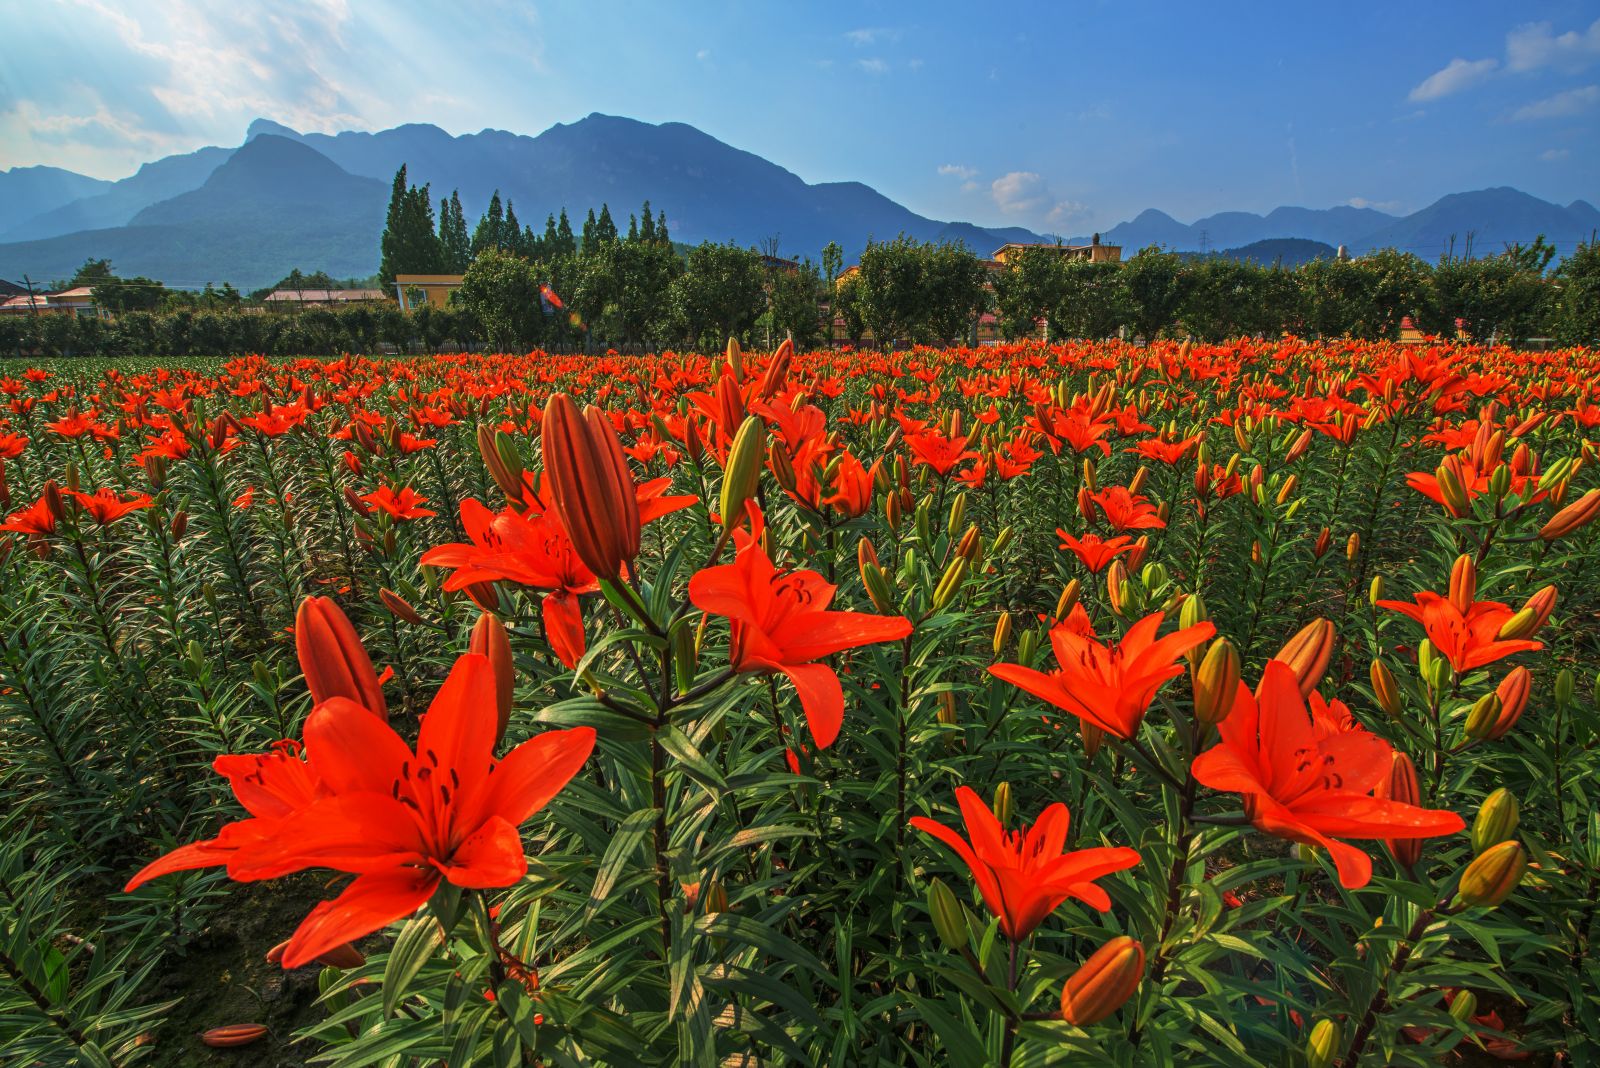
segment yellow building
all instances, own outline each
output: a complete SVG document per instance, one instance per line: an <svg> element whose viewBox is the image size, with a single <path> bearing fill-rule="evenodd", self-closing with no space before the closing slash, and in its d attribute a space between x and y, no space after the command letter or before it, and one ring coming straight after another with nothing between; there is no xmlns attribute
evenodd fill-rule
<svg viewBox="0 0 1600 1068"><path fill-rule="evenodd" d="M81 286L50 295L48 299L49 305L55 310L68 311L81 317L103 317L94 302L92 286Z"/></svg>
<svg viewBox="0 0 1600 1068"><path fill-rule="evenodd" d="M1100 244L1099 234L1095 234L1089 245L1075 245L1036 243L1007 243L992 253L992 260L1004 264L1025 249L1038 248L1051 250L1070 258L1088 260L1092 262L1121 262L1121 246Z"/></svg>
<svg viewBox="0 0 1600 1068"><path fill-rule="evenodd" d="M395 279L395 291L402 310L412 310L424 302L437 308L447 307L450 296L463 283L464 275L456 274L396 274Z"/></svg>

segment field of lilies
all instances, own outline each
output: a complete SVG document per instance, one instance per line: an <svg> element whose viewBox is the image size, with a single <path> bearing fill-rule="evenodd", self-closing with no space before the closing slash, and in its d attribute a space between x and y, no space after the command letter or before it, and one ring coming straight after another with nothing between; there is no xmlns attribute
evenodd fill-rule
<svg viewBox="0 0 1600 1068"><path fill-rule="evenodd" d="M1600 353L1285 339L1216 345L1092 343L874 352L445 356L371 360L58 361L0 367L0 1065L863 1066L1596 1064L1600 1059L1600 968L1592 949L1600 875Z"/></svg>

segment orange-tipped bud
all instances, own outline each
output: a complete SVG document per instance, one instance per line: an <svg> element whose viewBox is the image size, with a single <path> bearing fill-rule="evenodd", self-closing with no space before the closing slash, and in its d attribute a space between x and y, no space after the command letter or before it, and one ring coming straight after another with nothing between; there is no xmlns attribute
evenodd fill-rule
<svg viewBox="0 0 1600 1068"><path fill-rule="evenodd" d="M1539 532L1539 537L1546 541L1552 541L1566 536L1585 526L1600 515L1600 489L1592 489L1577 500L1565 506L1547 521Z"/></svg>
<svg viewBox="0 0 1600 1068"><path fill-rule="evenodd" d="M1469 864L1459 880L1459 896L1468 906L1493 908L1504 902L1520 883L1527 869L1528 859L1526 851L1519 842L1512 840L1488 848Z"/></svg>
<svg viewBox="0 0 1600 1068"><path fill-rule="evenodd" d="M1519 822L1519 806L1515 795L1507 788L1501 787L1489 795L1482 804L1470 830L1471 841L1474 852L1480 854L1492 847L1511 839L1515 833Z"/></svg>
<svg viewBox="0 0 1600 1068"><path fill-rule="evenodd" d="M497 440L496 431L486 424L478 424L476 439L481 458L492 479L509 500L518 501L522 500L522 473L519 463L515 468L509 463Z"/></svg>
<svg viewBox="0 0 1600 1068"><path fill-rule="evenodd" d="M1397 683L1392 673L1382 661L1376 659L1372 661L1369 675L1377 704L1391 717L1398 717L1402 708L1402 703Z"/></svg>
<svg viewBox="0 0 1600 1068"><path fill-rule="evenodd" d="M1083 720L1079 720L1080 733L1086 758L1092 761L1103 745L1104 733L1102 729Z"/></svg>
<svg viewBox="0 0 1600 1068"><path fill-rule="evenodd" d="M1485 740L1497 740L1508 733L1526 710L1531 693L1532 675L1526 667L1518 666L1510 671L1497 687L1495 693L1499 701L1499 713L1484 735Z"/></svg>
<svg viewBox="0 0 1600 1068"><path fill-rule="evenodd" d="M1141 536L1130 549L1125 559L1130 570L1137 570L1145 559L1150 547L1150 541L1148 536Z"/></svg>
<svg viewBox="0 0 1600 1068"><path fill-rule="evenodd" d="M1392 753L1389 774L1377 785L1376 796L1410 805L1420 804L1421 792L1415 767L1409 756L1397 750ZM1421 856L1422 841L1415 838L1385 839L1385 845L1401 866L1409 870L1415 867Z"/></svg>
<svg viewBox="0 0 1600 1068"><path fill-rule="evenodd" d="M1557 599L1557 589L1552 585L1547 585L1530 597L1523 606L1501 629L1497 636L1498 640L1519 640L1528 638L1544 626L1553 610Z"/></svg>
<svg viewBox="0 0 1600 1068"><path fill-rule="evenodd" d="M1475 562L1469 554L1461 554L1455 561L1452 567L1449 585L1449 600L1452 606L1463 615L1467 614L1475 600L1477 578Z"/></svg>
<svg viewBox="0 0 1600 1068"><path fill-rule="evenodd" d="M1457 463L1451 460L1447 460L1436 469L1435 478L1446 509L1451 515L1458 518L1466 515L1470 510L1470 500L1457 473Z"/></svg>
<svg viewBox="0 0 1600 1068"><path fill-rule="evenodd" d="M1306 428L1291 446L1285 456L1285 463L1290 464L1294 463L1304 456L1312 440L1312 429Z"/></svg>
<svg viewBox="0 0 1600 1068"><path fill-rule="evenodd" d="M1272 659L1285 663L1295 672L1303 698L1308 696L1316 689L1328 667L1333 649L1335 634L1333 624L1325 618L1319 618L1309 623L1285 644Z"/></svg>
<svg viewBox="0 0 1600 1068"><path fill-rule="evenodd" d="M994 658L998 661L1007 645L1012 629L1012 618L1010 612L1001 612L995 627L992 640L992 651Z"/></svg>
<svg viewBox="0 0 1600 1068"><path fill-rule="evenodd" d="M1069 977L1064 986L1061 1001L1061 1016L1073 1026L1086 1027L1102 1021L1118 1010L1135 992L1141 980L1145 964L1145 953L1141 942L1127 936L1118 936L1105 943Z"/></svg>
<svg viewBox="0 0 1600 1068"><path fill-rule="evenodd" d="M488 657L494 675L496 696L496 745L504 738L513 702L515 679L514 662L508 634L503 624L495 614L484 612L475 623L470 636L469 652Z"/></svg>
<svg viewBox="0 0 1600 1068"><path fill-rule="evenodd" d="M395 616L403 621L414 625L421 624L423 620L412 605L393 590L386 587L380 589L380 599L387 609Z"/></svg>
<svg viewBox="0 0 1600 1068"><path fill-rule="evenodd" d="M295 639L298 659L314 702L319 703L335 697L346 697L382 718L387 719L387 705L372 662L347 616L330 598L313 596L302 601L296 614Z"/></svg>
<svg viewBox="0 0 1600 1068"><path fill-rule="evenodd" d="M870 539L863 537L858 543L858 566L864 566L869 563L875 566L880 566L879 558Z"/></svg>
<svg viewBox="0 0 1600 1068"><path fill-rule="evenodd" d="M245 1046L258 1041L270 1034L266 1025L251 1023L226 1025L212 1028L202 1033L200 1037L203 1044L213 1048L231 1048Z"/></svg>
<svg viewBox="0 0 1600 1068"><path fill-rule="evenodd" d="M1197 722L1207 727L1215 726L1223 721L1231 711L1240 683L1241 666L1237 652L1226 638L1218 638L1211 645L1195 672L1193 685L1194 691L1194 715Z"/></svg>
<svg viewBox="0 0 1600 1068"><path fill-rule="evenodd" d="M1081 584L1079 579L1074 578L1065 585L1056 605L1052 617L1053 623L1059 623L1064 620L1078 602L1081 595Z"/></svg>
<svg viewBox="0 0 1600 1068"><path fill-rule="evenodd" d="M541 429L551 509L561 521L579 558L602 580L616 580L623 567L638 555L640 540L640 521L636 489L610 417L592 405L583 413L566 393L552 395L544 411Z"/></svg>
<svg viewBox="0 0 1600 1068"><path fill-rule="evenodd" d="M969 525L957 545L956 554L970 564L974 564L981 549L981 537L978 526L974 523Z"/></svg>
<svg viewBox="0 0 1600 1068"><path fill-rule="evenodd" d="M1331 542L1331 533L1329 527L1322 527L1318 537L1315 542L1313 548L1314 558L1319 559L1326 554Z"/></svg>
<svg viewBox="0 0 1600 1068"><path fill-rule="evenodd" d="M745 503L756 493L766 447L766 427L759 416L747 416L738 428L729 451L727 464L724 471L720 499L721 514L724 525L736 524L743 518ZM781 466L788 464L789 458L783 449L774 450L773 457L777 464L773 470L781 485L784 477L778 472ZM789 486L796 484L791 464L788 468Z"/></svg>
<svg viewBox="0 0 1600 1068"><path fill-rule="evenodd" d="M1347 560L1353 561L1360 551L1361 542L1359 532L1354 532L1348 537L1346 548L1346 554Z"/></svg>
<svg viewBox="0 0 1600 1068"><path fill-rule="evenodd" d="M1106 570L1106 590L1108 602L1114 613L1120 616L1125 614L1125 597L1129 576L1121 560L1115 560Z"/></svg>

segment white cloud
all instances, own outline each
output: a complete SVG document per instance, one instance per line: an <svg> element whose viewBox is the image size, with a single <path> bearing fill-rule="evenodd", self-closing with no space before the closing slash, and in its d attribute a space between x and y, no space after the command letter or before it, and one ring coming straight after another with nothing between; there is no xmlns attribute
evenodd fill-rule
<svg viewBox="0 0 1600 1068"><path fill-rule="evenodd" d="M882 58L873 57L855 60L855 67L866 73L876 75L884 74L889 70L888 65Z"/></svg>
<svg viewBox="0 0 1600 1068"><path fill-rule="evenodd" d="M1512 30L1507 37L1507 67L1514 71L1529 71L1551 66L1572 70L1578 70L1600 59L1600 19L1596 19L1585 31L1575 30L1556 35L1550 22L1529 23Z"/></svg>
<svg viewBox="0 0 1600 1068"><path fill-rule="evenodd" d="M1359 209L1371 209L1384 212L1393 213L1399 211L1401 207L1400 202L1392 200L1386 201L1375 201L1362 197L1352 197L1345 202L1348 206Z"/></svg>
<svg viewBox="0 0 1600 1068"><path fill-rule="evenodd" d="M898 29L878 27L868 27L855 29L845 32L843 36L848 42L856 47L866 47L883 42L893 43L898 41L901 33Z"/></svg>
<svg viewBox="0 0 1600 1068"><path fill-rule="evenodd" d="M1570 150L1565 148L1553 148L1546 150L1539 155L1539 159L1546 162L1558 162L1566 160L1570 155Z"/></svg>
<svg viewBox="0 0 1600 1068"><path fill-rule="evenodd" d="M1415 103L1437 99L1463 90L1481 82L1498 67L1498 61L1492 58L1470 61L1460 58L1454 58L1442 69L1431 75L1410 91L1408 98Z"/></svg>
<svg viewBox="0 0 1600 1068"><path fill-rule="evenodd" d="M705 62L711 57L711 51L708 49L701 49L696 52L696 58L698 61Z"/></svg>
<svg viewBox="0 0 1600 1068"><path fill-rule="evenodd" d="M1086 205L1056 197L1043 177L1036 172L1014 171L995 179L990 186L991 195L997 207L1003 214L1041 220L1053 224L1061 224L1089 214Z"/></svg>
<svg viewBox="0 0 1600 1068"><path fill-rule="evenodd" d="M1002 213L1016 215L1033 214L1045 209L1049 203L1049 192L1047 183L1038 173L1018 171L1008 173L994 180L991 185L991 192L996 205Z"/></svg>
<svg viewBox="0 0 1600 1068"><path fill-rule="evenodd" d="M1512 121L1525 121L1569 117L1583 113L1600 100L1600 85L1590 85L1564 91L1523 106L1511 114Z"/></svg>
<svg viewBox="0 0 1600 1068"><path fill-rule="evenodd" d="M964 165L947 163L940 165L937 169L938 174L944 176L953 176L968 180L976 176L978 172L976 168Z"/></svg>

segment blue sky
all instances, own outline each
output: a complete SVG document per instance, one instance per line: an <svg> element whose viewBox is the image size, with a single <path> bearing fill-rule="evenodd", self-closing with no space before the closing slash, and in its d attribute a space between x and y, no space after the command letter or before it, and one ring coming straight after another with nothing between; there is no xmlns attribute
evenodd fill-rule
<svg viewBox="0 0 1600 1068"><path fill-rule="evenodd" d="M432 122L456 134L491 127L531 134L597 110L652 121L681 120L784 165L809 181L860 179L925 215L1079 235L1156 206L1185 221L1218 210L1354 204L1411 212L1450 192L1508 184L1557 202L1600 198L1600 2L1206 3L1103 2L1036 4L557 3L191 0L0 0L0 167L46 163L115 179L144 161L207 144L238 144L250 119L261 115L303 130L378 129L406 122Z"/></svg>

